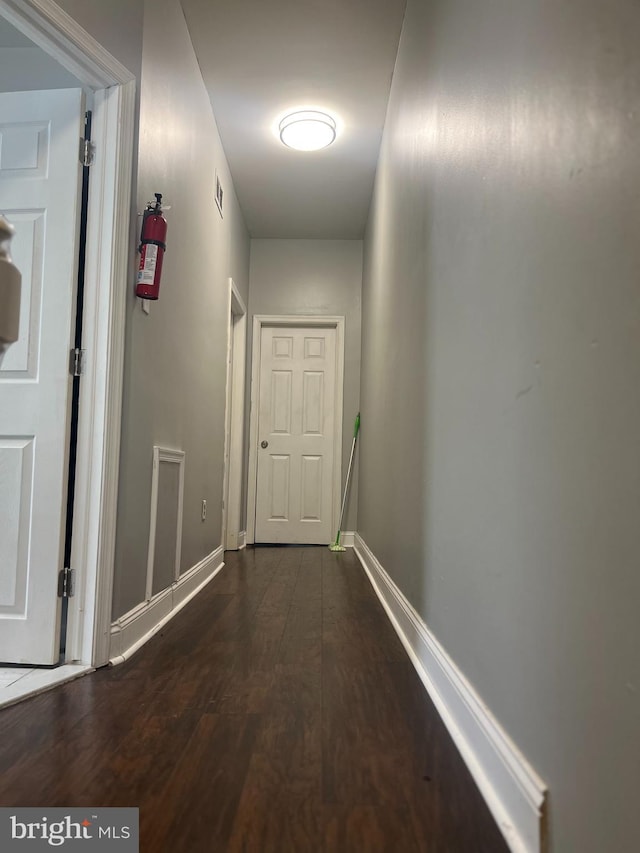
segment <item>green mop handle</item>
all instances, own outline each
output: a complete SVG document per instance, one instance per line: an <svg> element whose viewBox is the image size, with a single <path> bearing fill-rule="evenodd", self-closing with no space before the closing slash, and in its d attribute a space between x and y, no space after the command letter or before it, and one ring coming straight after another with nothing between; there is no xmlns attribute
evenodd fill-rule
<svg viewBox="0 0 640 853"><path fill-rule="evenodd" d="M358 413L355 420L353 437L350 457L341 509L338 531L338 538L342 527L344 514L349 484L357 438L360 426L360 413Z"/></svg>

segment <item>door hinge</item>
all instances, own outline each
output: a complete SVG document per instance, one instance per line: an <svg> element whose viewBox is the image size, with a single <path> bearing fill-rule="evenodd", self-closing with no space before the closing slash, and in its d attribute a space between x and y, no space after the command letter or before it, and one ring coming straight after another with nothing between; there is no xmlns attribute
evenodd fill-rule
<svg viewBox="0 0 640 853"><path fill-rule="evenodd" d="M82 376L84 372L85 360L85 349L75 348L70 351L70 372L72 376L77 377Z"/></svg>
<svg viewBox="0 0 640 853"><path fill-rule="evenodd" d="M95 157L95 144L90 141L80 138L80 162L82 166L87 167L93 165Z"/></svg>
<svg viewBox="0 0 640 853"><path fill-rule="evenodd" d="M69 568L64 568L59 572L58 587L58 597L71 598L75 593L75 571Z"/></svg>

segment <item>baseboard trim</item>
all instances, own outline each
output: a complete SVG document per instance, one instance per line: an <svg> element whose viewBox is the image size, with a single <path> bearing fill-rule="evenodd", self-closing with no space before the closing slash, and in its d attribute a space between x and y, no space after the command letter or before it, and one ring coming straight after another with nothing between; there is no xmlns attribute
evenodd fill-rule
<svg viewBox="0 0 640 853"><path fill-rule="evenodd" d="M345 547L354 547L355 543L355 539L356 533L353 531L343 531L340 536L340 544Z"/></svg>
<svg viewBox="0 0 640 853"><path fill-rule="evenodd" d="M546 787L501 727L422 619L379 562L360 535L355 533L355 551L377 595L424 685L440 714L510 848L515 853L539 853L542 844L544 807Z"/></svg>
<svg viewBox="0 0 640 853"><path fill-rule="evenodd" d="M246 530L244 530L239 532L238 537L238 550L246 549Z"/></svg>
<svg viewBox="0 0 640 853"><path fill-rule="evenodd" d="M147 601L143 602L111 624L111 629L109 666L117 665L127 660L149 640L216 576L224 565L223 558L224 554L222 545L182 575L176 582Z"/></svg>

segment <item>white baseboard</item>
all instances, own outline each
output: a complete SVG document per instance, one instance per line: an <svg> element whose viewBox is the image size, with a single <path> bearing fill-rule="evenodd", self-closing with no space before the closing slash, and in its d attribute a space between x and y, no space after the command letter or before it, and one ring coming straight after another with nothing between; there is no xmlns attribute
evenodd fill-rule
<svg viewBox="0 0 640 853"><path fill-rule="evenodd" d="M224 566L222 545L185 573L171 586L157 594L147 601L143 602L111 624L110 665L116 665L128 659L152 637L192 599Z"/></svg>
<svg viewBox="0 0 640 853"><path fill-rule="evenodd" d="M246 531L244 530L239 532L238 537L238 550L242 550L242 549L246 548Z"/></svg>
<svg viewBox="0 0 640 853"><path fill-rule="evenodd" d="M542 818L546 787L515 746L410 603L393 581L360 536L355 534L355 551L416 670L449 731L508 844L513 853L540 853L542 841Z"/></svg>
<svg viewBox="0 0 640 853"><path fill-rule="evenodd" d="M355 537L356 535L354 531L345 531L341 533L340 540L340 544L345 547L354 547L355 543Z"/></svg>

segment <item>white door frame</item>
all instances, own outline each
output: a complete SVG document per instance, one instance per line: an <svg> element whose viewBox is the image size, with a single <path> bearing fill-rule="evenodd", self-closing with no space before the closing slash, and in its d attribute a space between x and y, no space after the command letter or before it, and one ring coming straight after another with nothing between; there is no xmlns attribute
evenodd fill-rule
<svg viewBox="0 0 640 853"><path fill-rule="evenodd" d="M126 296L130 269L129 240L135 112L135 77L52 0L0 0L0 14L94 92L93 136L96 152L90 180L83 338L87 353L80 400L76 487L71 568L76 570L76 593L70 600L67 633L67 662L76 661L95 666L108 663L114 562L122 395Z"/></svg>
<svg viewBox="0 0 640 853"><path fill-rule="evenodd" d="M224 472L221 537L223 550L237 550L245 544L240 542L243 452L244 430L244 415L246 356L246 327L247 311L243 300L232 278L229 278L229 321L227 347L227 369L226 392Z"/></svg>
<svg viewBox="0 0 640 853"><path fill-rule="evenodd" d="M335 416L332 516L332 529L337 529L341 495L344 361L344 334L345 320L344 316L300 315L254 315L253 327L251 397L248 480L247 497L247 544L255 544L255 524L257 493L257 480L260 374L261 342L261 333L263 326L306 328L316 328L320 327L336 329L336 375L334 408Z"/></svg>

